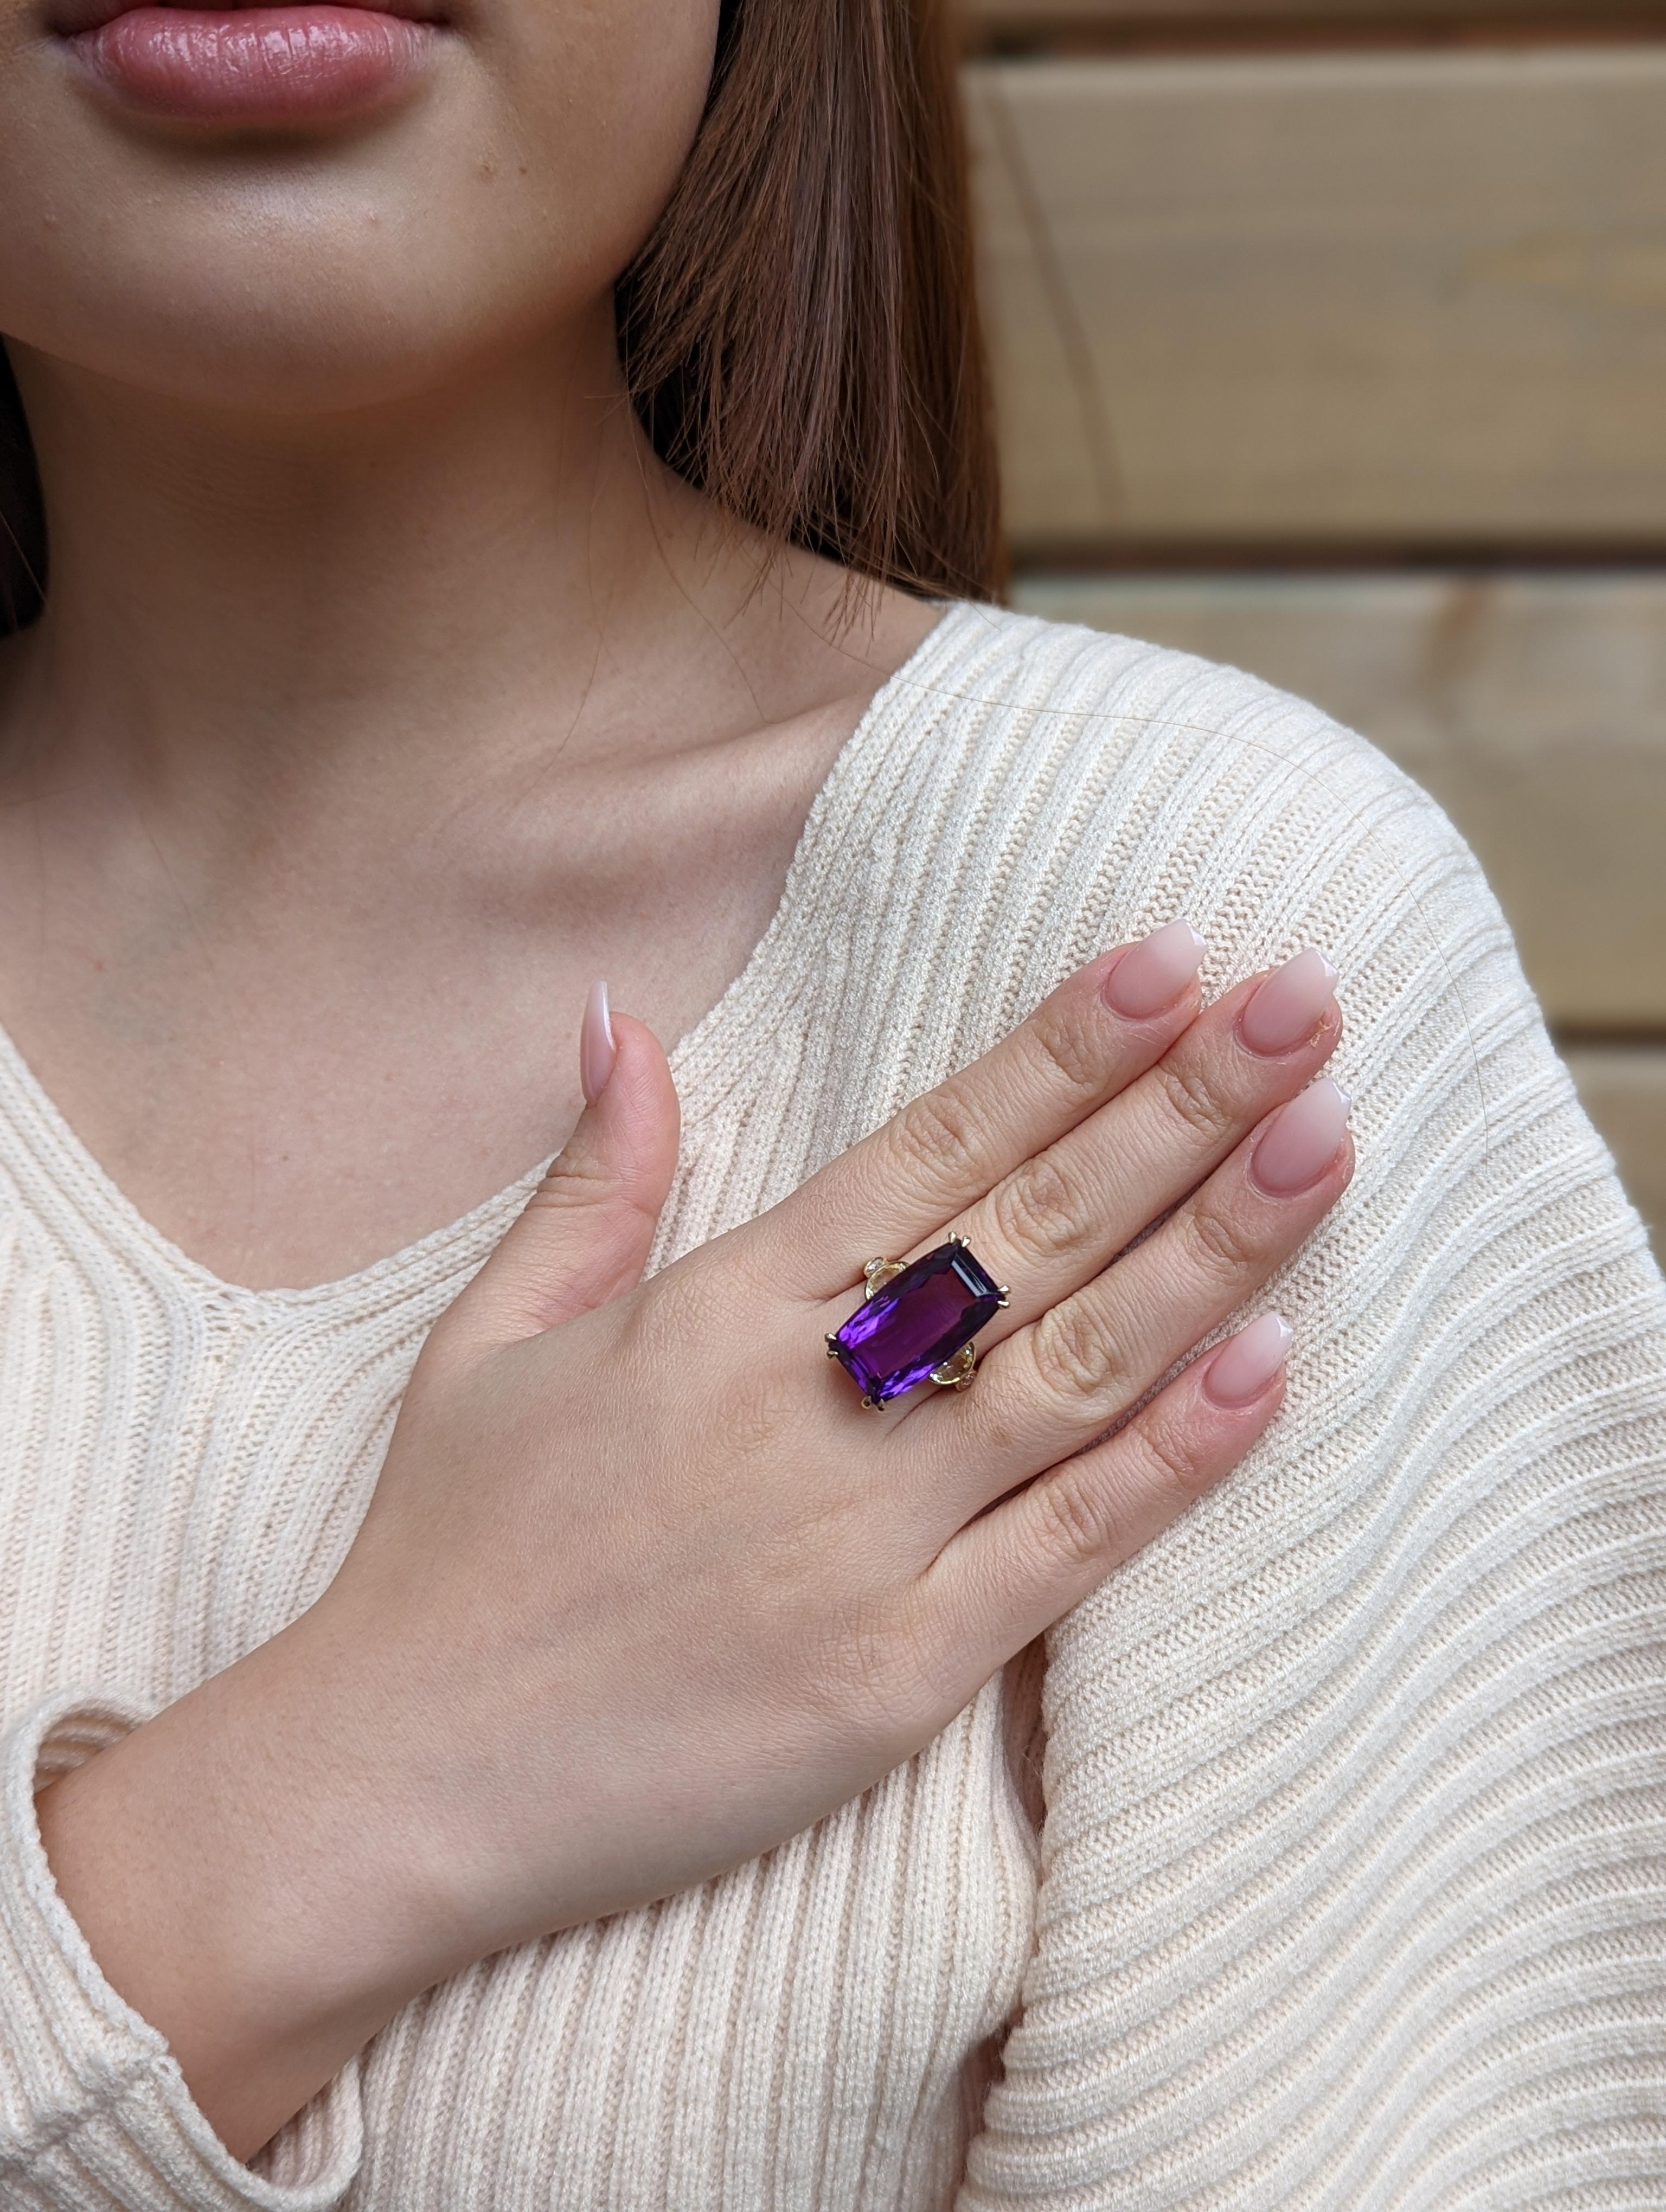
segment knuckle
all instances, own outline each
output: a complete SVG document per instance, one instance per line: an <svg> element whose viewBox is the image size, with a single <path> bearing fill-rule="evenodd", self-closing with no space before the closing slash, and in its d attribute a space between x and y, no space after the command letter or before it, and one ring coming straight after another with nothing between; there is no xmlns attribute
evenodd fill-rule
<svg viewBox="0 0 1666 2212"><path fill-rule="evenodd" d="M1031 1361L1037 1382L1048 1400L1077 1414L1085 1407L1100 1408L1122 1400L1125 1382L1121 1359L1106 1331L1074 1301L1067 1301L1049 1310L1035 1323L1031 1335Z"/></svg>
<svg viewBox="0 0 1666 2212"><path fill-rule="evenodd" d="M1154 1502L1172 1518L1194 1501L1206 1485L1197 1456L1183 1435L1171 1426L1158 1423L1130 1425L1127 1440L1134 1460L1133 1475L1140 1494L1147 1500Z"/></svg>
<svg viewBox="0 0 1666 2212"><path fill-rule="evenodd" d="M1045 1259L1068 1253L1079 1245L1085 1231L1079 1204L1068 1181L1056 1164L1044 1154L1029 1160L997 1188L991 1203L998 1233L1022 1254Z"/></svg>
<svg viewBox="0 0 1666 2212"><path fill-rule="evenodd" d="M1113 1531L1106 1498L1089 1476L1086 1462L1067 1462L1047 1477L1037 1491L1037 1507L1043 1517L1043 1540L1053 1555L1073 1567L1091 1565L1112 1548Z"/></svg>
<svg viewBox="0 0 1666 2212"><path fill-rule="evenodd" d="M558 1159L548 1170L526 1204L528 1216L555 1215L564 1217L575 1229L581 1220L592 1249L597 1238L623 1244L635 1239L658 1221L658 1208L643 1203L640 1192L614 1176L590 1168L565 1166Z"/></svg>
<svg viewBox="0 0 1666 2212"><path fill-rule="evenodd" d="M1234 1283L1258 1270L1262 1260L1262 1247L1247 1224L1235 1219L1230 1212L1215 1204L1199 1202L1186 1210L1181 1217L1193 1261L1212 1278L1220 1277Z"/></svg>
<svg viewBox="0 0 1666 2212"><path fill-rule="evenodd" d="M933 1184L958 1188L979 1177L985 1152L978 1119L961 1085L953 1079L909 1102L891 1122L891 1143L905 1166Z"/></svg>
<svg viewBox="0 0 1666 2212"><path fill-rule="evenodd" d="M603 1173L595 1164L579 1156L570 1158L564 1153L556 1157L526 1204L528 1212L585 1211L605 1203L617 1195L617 1178Z"/></svg>
<svg viewBox="0 0 1666 2212"><path fill-rule="evenodd" d="M1104 1085L1106 1073L1103 1047L1097 1049L1091 1031L1077 1013L1066 1007L1049 1005L1038 1010L1024 1030L1026 1048L1045 1078L1061 1080L1069 1090L1095 1097Z"/></svg>
<svg viewBox="0 0 1666 2212"><path fill-rule="evenodd" d="M1229 1103L1219 1094L1199 1066L1181 1057L1160 1062L1153 1072L1170 1109L1191 1129L1208 1139L1218 1139L1234 1127L1235 1118Z"/></svg>

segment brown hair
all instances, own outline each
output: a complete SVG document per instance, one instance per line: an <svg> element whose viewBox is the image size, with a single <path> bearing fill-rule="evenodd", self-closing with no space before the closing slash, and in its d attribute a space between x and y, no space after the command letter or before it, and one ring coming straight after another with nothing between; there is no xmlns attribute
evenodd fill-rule
<svg viewBox="0 0 1666 2212"><path fill-rule="evenodd" d="M727 0L708 114L668 207L619 287L621 346L636 405L661 457L722 505L769 535L811 546L859 572L934 593L990 597L1002 582L994 462L974 296L964 154L946 11L939 0Z"/></svg>
<svg viewBox="0 0 1666 2212"><path fill-rule="evenodd" d="M622 355L636 409L661 457L727 510L763 532L820 551L855 572L933 595L994 597L1003 581L993 439L975 302L964 152L945 0L723 0L713 85L702 128L668 206L617 289ZM21 624L37 611L46 574L46 538L27 425L0 351L0 629Z"/></svg>

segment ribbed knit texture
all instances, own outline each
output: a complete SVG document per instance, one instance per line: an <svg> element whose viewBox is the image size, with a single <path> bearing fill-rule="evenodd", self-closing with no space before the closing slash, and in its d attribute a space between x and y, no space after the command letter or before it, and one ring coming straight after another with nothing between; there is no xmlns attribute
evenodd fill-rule
<svg viewBox="0 0 1666 2212"><path fill-rule="evenodd" d="M31 1789L272 1634L322 1590L352 1538L423 1334L493 1247L537 1176L371 1270L319 1289L261 1293L223 1284L152 1232L85 1155L9 1048L0 1057L0 2205L70 2212L809 2212L1201 2208L1310 2212L1666 2207L1666 1310L1640 1230L1549 1046L1495 905L1463 846L1432 803L1359 738L1247 677L1127 641L960 606L880 695L815 802L775 921L737 982L675 1052L684 1150L654 1265L753 1215L920 1090L986 1048L1082 959L1180 914L1207 933L1213 989L1314 943L1339 963L1360 1168L1339 1210L1267 1292L1297 1326L1288 1404L1250 1461L1050 1634L1044 1667L1010 1668L923 1753L825 1821L719 1882L484 1962L410 2007L250 2170L216 2145L158 2037L106 1985L53 1890L31 1813ZM1038 1683L1046 1819L1031 1820Z"/></svg>

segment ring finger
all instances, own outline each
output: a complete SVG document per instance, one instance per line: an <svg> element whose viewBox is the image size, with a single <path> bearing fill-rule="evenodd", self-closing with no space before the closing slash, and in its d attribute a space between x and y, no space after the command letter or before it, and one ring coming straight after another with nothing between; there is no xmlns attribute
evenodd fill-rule
<svg viewBox="0 0 1666 2212"><path fill-rule="evenodd" d="M1353 1169L1347 1094L1326 1079L1269 1116L1152 1237L990 1352L970 1392L938 1396L933 1419L898 1425L896 1440L953 1527L1031 1476L1082 1449L1112 1426L1164 1374L1242 1304L1304 1241L1346 1187Z"/></svg>
<svg viewBox="0 0 1666 2212"><path fill-rule="evenodd" d="M1090 1115L1008 1172L986 1194L897 1259L903 1266L954 1236L998 1284L1011 1285L1005 1305L978 1334L979 1358L1091 1279L1142 1231L1190 1192L1273 1108L1299 1092L1335 1049L1342 1024L1332 988L1336 971L1316 951L1307 951L1271 975L1241 986L1199 1016L1155 1065ZM892 1424L910 1419L920 1401L907 1399L887 1416ZM835 1329L848 1317L842 1300L829 1315Z"/></svg>
<svg viewBox="0 0 1666 2212"><path fill-rule="evenodd" d="M1268 1113L1302 1091L1333 1053L1342 1031L1331 965L1311 950L1207 1007L1155 1066L1045 1150L1022 1164L950 1226L1010 1291L1008 1305L980 1340L986 1352L1091 1280L1145 1229L1196 1187Z"/></svg>

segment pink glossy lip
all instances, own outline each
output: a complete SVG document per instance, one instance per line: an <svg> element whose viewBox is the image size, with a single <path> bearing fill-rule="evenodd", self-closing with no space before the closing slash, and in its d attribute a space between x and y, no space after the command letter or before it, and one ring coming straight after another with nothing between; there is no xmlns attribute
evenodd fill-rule
<svg viewBox="0 0 1666 2212"><path fill-rule="evenodd" d="M350 0L317 0L298 5L198 7L148 4L124 8L119 0L89 0L61 27L76 59L124 102L179 121L260 127L344 118L374 108L402 88L430 58L435 22L401 0L370 6Z"/></svg>

